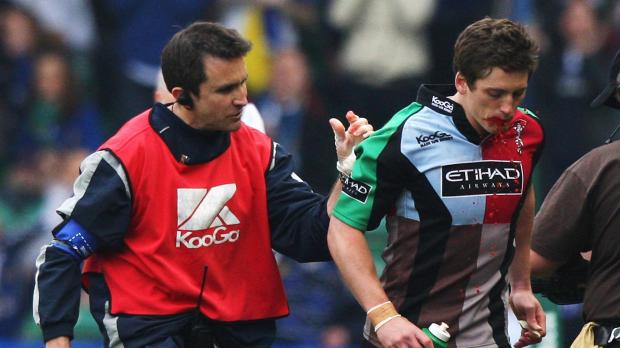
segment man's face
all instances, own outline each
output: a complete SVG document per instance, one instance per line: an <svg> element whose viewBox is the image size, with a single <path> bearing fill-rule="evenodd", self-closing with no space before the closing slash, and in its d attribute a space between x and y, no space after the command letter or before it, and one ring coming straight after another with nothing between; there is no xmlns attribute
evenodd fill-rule
<svg viewBox="0 0 620 348"><path fill-rule="evenodd" d="M197 129L227 131L233 131L239 129L241 122L241 116L242 108L248 103L246 82L248 76L243 58L237 58L228 60L210 56L203 59L203 64L208 80L199 85L199 96L193 95L194 102L193 113L194 118L192 126Z"/></svg>
<svg viewBox="0 0 620 348"><path fill-rule="evenodd" d="M527 72L507 72L500 68L493 67L489 75L476 81L473 86L469 86L462 75L458 73L456 79L457 88L461 96L460 102L464 108L467 118L472 125L481 135L488 134L495 134L506 130L515 112L517 107L525 96L527 86L529 77Z"/></svg>

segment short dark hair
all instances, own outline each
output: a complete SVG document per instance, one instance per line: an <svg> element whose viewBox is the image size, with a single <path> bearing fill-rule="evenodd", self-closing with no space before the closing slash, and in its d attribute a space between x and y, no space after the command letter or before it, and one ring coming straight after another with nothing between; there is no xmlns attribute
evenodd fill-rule
<svg viewBox="0 0 620 348"><path fill-rule="evenodd" d="M163 78L170 91L174 87L181 87L195 95L199 95L199 85L208 79L204 71L203 58L210 56L226 59L233 59L245 56L251 50L251 43L243 38L236 30L227 28L217 23L205 22L196 22L176 33L165 46L161 55L161 63Z"/></svg>
<svg viewBox="0 0 620 348"><path fill-rule="evenodd" d="M498 67L508 72L527 72L531 76L538 64L538 45L529 35L524 27L520 24L507 19L495 19L486 17L467 27L458 37L454 47L453 68L455 73L460 72L472 89L477 80L488 75L494 67Z"/></svg>

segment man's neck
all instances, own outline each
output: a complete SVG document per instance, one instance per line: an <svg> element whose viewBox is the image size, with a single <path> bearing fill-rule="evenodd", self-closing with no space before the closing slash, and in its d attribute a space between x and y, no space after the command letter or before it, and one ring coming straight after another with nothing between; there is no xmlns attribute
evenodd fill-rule
<svg viewBox="0 0 620 348"><path fill-rule="evenodd" d="M454 95L446 97L452 100L457 103L463 108L465 115L467 119L470 124L481 137L486 137L488 134L480 125L472 115L472 112L461 94L457 92Z"/></svg>
<svg viewBox="0 0 620 348"><path fill-rule="evenodd" d="M200 124L197 120L192 111L184 106L177 103L173 103L168 107L170 111L174 114L180 119L188 126L197 130L201 130Z"/></svg>

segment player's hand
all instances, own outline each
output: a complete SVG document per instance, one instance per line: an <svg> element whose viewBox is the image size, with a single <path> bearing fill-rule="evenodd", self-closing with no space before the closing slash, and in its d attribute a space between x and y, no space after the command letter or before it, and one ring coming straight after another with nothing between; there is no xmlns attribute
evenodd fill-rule
<svg viewBox="0 0 620 348"><path fill-rule="evenodd" d="M516 290L511 292L510 299L510 303L515 314L522 328L521 336L518 341L514 346L516 348L521 348L532 344L539 343L546 334L546 318L542 307L531 291L523 290Z"/></svg>
<svg viewBox="0 0 620 348"><path fill-rule="evenodd" d="M378 329L377 336L383 348L433 348L433 344L430 338L420 329L415 325L403 317L398 317L389 321Z"/></svg>
<svg viewBox="0 0 620 348"><path fill-rule="evenodd" d="M70 345L70 340L67 336L63 336L61 337L57 337L47 341L45 344L45 348L68 348L72 345Z"/></svg>
<svg viewBox="0 0 620 348"><path fill-rule="evenodd" d="M344 124L335 118L330 119L329 121L335 136L335 144L337 157L340 165L349 165L352 167L352 163L355 159L353 153L353 148L373 133L373 127L369 124L367 119L358 117L353 111L348 111L346 117L349 123L349 127L345 130ZM348 161L351 163L346 163Z"/></svg>

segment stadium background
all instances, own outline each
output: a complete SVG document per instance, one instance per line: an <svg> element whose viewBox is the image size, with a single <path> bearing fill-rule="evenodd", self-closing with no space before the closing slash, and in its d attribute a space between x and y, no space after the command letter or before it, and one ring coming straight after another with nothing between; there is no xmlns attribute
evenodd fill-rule
<svg viewBox="0 0 620 348"><path fill-rule="evenodd" d="M511 18L526 24L541 46L541 65L531 80L524 105L540 115L547 134L546 148L535 175L538 205L561 172L578 157L604 142L620 119L610 109L592 110L587 105L607 81L607 71L613 55L620 47L620 3L614 0L283 0L97 0L0 0L0 347L41 347L40 335L30 316L35 257L59 219L53 211L70 193L80 160L130 117L152 104L161 48L177 29L197 20L219 21L235 28L254 43L253 50L247 58L250 100L255 103L263 116L267 133L295 155L299 174L319 192L327 193L335 177L333 139L327 120L350 109L370 119L377 129L395 112L414 100L419 83L452 83L451 57L453 40L466 25L486 15ZM364 315L340 281L332 263L300 265L280 257L280 264L293 314L279 322L278 347L348 347L358 342ZM541 347L566 347L581 325L580 306L555 306L546 302L550 324L549 336ZM74 347L101 347L99 335L87 309L85 294ZM380 270L382 265L379 255L386 232L381 228L368 234Z"/></svg>

